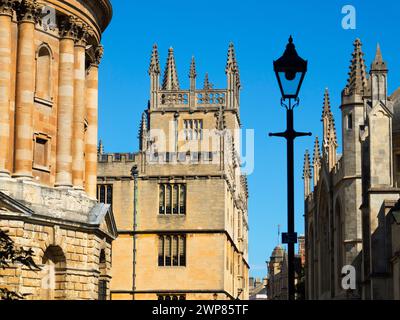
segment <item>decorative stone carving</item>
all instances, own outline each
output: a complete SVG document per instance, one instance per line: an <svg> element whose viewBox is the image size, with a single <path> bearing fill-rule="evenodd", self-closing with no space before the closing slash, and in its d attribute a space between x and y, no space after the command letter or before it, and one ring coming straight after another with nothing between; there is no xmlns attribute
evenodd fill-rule
<svg viewBox="0 0 400 320"><path fill-rule="evenodd" d="M78 46L86 47L87 42L90 35L93 34L93 30L86 24L82 21L81 20L77 20L76 22L75 45Z"/></svg>
<svg viewBox="0 0 400 320"><path fill-rule="evenodd" d="M15 0L0 0L0 15L4 15L13 16L13 13L15 9Z"/></svg>
<svg viewBox="0 0 400 320"><path fill-rule="evenodd" d="M97 65L99 65L103 56L104 52L104 48L101 44L99 45L95 48L94 62L93 63Z"/></svg>
<svg viewBox="0 0 400 320"><path fill-rule="evenodd" d="M36 0L23 0L18 4L17 5L17 11L18 21L21 22L30 22L37 23L39 20L41 13L40 5L38 4Z"/></svg>
<svg viewBox="0 0 400 320"><path fill-rule="evenodd" d="M73 16L65 16L60 19L61 20L59 26L59 34L61 38L65 38L76 39L77 31L77 24L79 23L78 19Z"/></svg>

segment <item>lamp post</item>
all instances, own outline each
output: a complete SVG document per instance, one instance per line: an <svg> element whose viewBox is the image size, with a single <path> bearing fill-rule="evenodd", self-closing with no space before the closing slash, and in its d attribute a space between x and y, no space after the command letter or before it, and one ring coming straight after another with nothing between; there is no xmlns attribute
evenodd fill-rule
<svg viewBox="0 0 400 320"><path fill-rule="evenodd" d="M293 119L293 109L299 105L299 100L298 95L307 70L307 61L298 56L294 45L292 36L290 36L285 52L279 59L273 62L274 69L282 96L281 101L281 105L286 109L287 117L287 126L286 131L278 133L270 133L269 136L274 136L286 138L287 143L287 198L288 232L282 234L282 243L288 244L288 294L289 300L295 300L295 276L294 253L294 247L297 242L297 233L295 233L294 208L294 139L301 136L311 136L311 133L298 132L294 130Z"/></svg>

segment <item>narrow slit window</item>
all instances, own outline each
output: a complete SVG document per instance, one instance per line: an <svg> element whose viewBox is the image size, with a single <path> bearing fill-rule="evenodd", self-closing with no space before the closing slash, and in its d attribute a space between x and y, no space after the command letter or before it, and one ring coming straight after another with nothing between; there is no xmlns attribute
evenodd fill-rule
<svg viewBox="0 0 400 320"><path fill-rule="evenodd" d="M352 130L353 128L353 120L352 113L349 113L347 116L347 128L348 130Z"/></svg>

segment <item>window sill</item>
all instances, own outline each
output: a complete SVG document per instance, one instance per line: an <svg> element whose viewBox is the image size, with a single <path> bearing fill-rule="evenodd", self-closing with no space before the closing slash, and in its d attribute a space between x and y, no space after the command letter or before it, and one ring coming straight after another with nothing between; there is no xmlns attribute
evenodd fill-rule
<svg viewBox="0 0 400 320"><path fill-rule="evenodd" d="M52 107L53 105L53 99L50 100L42 98L35 96L34 99L34 101L43 105L45 105L49 107Z"/></svg>
<svg viewBox="0 0 400 320"><path fill-rule="evenodd" d="M50 167L43 166L35 164L34 164L32 168L35 170L41 171L43 172L50 173Z"/></svg>
<svg viewBox="0 0 400 320"><path fill-rule="evenodd" d="M158 217L186 217L186 214L157 214Z"/></svg>

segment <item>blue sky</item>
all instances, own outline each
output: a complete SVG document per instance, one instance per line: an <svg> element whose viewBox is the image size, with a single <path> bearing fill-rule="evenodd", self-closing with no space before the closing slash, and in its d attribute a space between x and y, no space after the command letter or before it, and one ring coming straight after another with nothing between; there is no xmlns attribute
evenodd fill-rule
<svg viewBox="0 0 400 320"><path fill-rule="evenodd" d="M286 149L284 140L268 137L268 133L284 130L285 124L285 112L279 105L280 98L276 81L272 69L272 61L282 54L288 38L292 34L299 54L309 61L309 70L300 94L301 105L295 112L295 126L298 131L312 131L314 135L321 136L321 116L324 87L330 89L332 110L335 116L340 145L341 139L340 106L340 94L346 83L348 70L354 39L360 36L368 68L374 56L377 42L381 45L383 56L389 67L389 89L392 93L400 84L400 47L398 21L400 3L392 0L368 1L319 1L267 1L263 0L231 1L156 1L113 0L114 17L102 40L105 52L100 71L100 90L99 135L103 140L106 152L132 152L138 149L137 136L141 113L146 107L149 94L148 64L153 43L158 43L162 68L164 67L169 46L174 47L181 88L188 88L188 73L191 56L196 56L198 84L202 85L205 72L209 73L210 81L218 88L225 88L226 82L224 71L229 41L234 41L240 69L242 86L241 99L241 118L244 128L255 129L255 170L249 177L250 262L252 276L264 277L266 273L265 264L278 240L277 225L281 225L281 231L286 231ZM303 234L303 183L302 178L303 154L306 147L312 151L314 137L298 138L295 147L296 231ZM341 25L342 17L342 6L352 4L356 9L357 24L355 30L344 30Z"/></svg>

